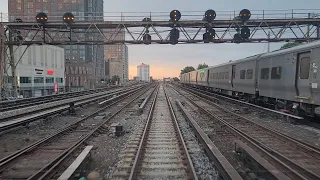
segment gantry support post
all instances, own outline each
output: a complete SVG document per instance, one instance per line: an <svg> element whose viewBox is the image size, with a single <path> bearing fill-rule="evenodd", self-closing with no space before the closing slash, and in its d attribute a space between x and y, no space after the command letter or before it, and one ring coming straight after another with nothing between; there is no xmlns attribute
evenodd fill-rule
<svg viewBox="0 0 320 180"><path fill-rule="evenodd" d="M5 47L4 43L5 41L5 37L4 32L5 34L4 27L2 21L2 14L1 12L1 16L0 31L0 101L2 101L3 90L4 80L5 61L4 57L5 57L4 55L5 51Z"/></svg>
<svg viewBox="0 0 320 180"><path fill-rule="evenodd" d="M10 58L9 60L10 68L11 66L12 81L13 97L17 97L17 83L16 72L16 68L14 60L13 45L8 44L10 45L8 45ZM12 41L12 33L13 32L9 31L9 41Z"/></svg>

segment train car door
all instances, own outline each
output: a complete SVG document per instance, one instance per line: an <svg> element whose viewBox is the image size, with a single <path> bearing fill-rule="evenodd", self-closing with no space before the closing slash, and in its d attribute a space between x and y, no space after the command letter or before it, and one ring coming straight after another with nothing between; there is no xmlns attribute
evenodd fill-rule
<svg viewBox="0 0 320 180"><path fill-rule="evenodd" d="M295 85L297 98L300 99L309 99L312 95L312 94L310 86L310 78L311 58L311 53L309 52L305 52L307 53L302 53L298 54L296 72L296 80Z"/></svg>
<svg viewBox="0 0 320 180"><path fill-rule="evenodd" d="M236 71L236 65L232 65L232 72L231 83L233 89L234 87L234 82Z"/></svg>

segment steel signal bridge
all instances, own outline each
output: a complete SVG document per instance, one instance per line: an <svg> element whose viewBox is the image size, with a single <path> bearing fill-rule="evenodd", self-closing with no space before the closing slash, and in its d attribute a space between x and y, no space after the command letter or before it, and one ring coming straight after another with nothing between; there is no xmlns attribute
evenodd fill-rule
<svg viewBox="0 0 320 180"><path fill-rule="evenodd" d="M38 23L34 20L19 22L6 22L2 23L6 32L12 36L11 38L7 36L5 40L5 45L24 45L37 44L66 45L103 45L124 43L128 44L171 44L170 35L172 29L178 29L180 33L177 44L204 43L203 35L208 27L214 29L215 34L212 43L247 43L268 42L291 41L299 41L301 42L319 39L320 35L319 29L320 23L320 10L313 10L253 11L250 12L250 19L246 20L242 20L240 11L214 11L216 16L214 20L207 22L205 16L205 11L201 12L185 12L181 11L181 17L179 21L170 20L170 12L150 13L123 13L116 15L106 13L95 16L97 20L88 20L88 17L75 15L75 21L72 23L65 23L58 15L49 17L45 24ZM235 39L235 34L240 34L244 28L249 29L249 34L247 38ZM114 40L121 30L125 30L126 34L126 40L120 41ZM96 40L91 40L86 38L86 34L92 34L92 32L103 37ZM107 37L102 33L110 29L114 29L113 34ZM150 35L151 39L145 39L143 38L146 34ZM42 34L41 40L35 37ZM146 43L147 40L151 43Z"/></svg>
<svg viewBox="0 0 320 180"><path fill-rule="evenodd" d="M127 44L171 44L218 43L250 43L273 42L287 42L291 41L298 42L306 42L320 39L320 9L299 10L250 10L246 9L235 11L216 11L212 9L201 11L180 11L176 9L169 12L127 13L94 13L74 14L67 12L47 15L43 13L31 16L27 14L22 17L16 16L12 14L9 16L1 13L0 40L0 73L2 82L7 69L11 68L13 80L12 87L16 93L17 91L15 69L20 60L27 48L26 48L21 57L12 56L19 46L24 45L28 47L33 44L66 45L96 45ZM125 40L116 40L119 33L125 31ZM3 88L4 83L0 83ZM7 16L6 20L3 19Z"/></svg>

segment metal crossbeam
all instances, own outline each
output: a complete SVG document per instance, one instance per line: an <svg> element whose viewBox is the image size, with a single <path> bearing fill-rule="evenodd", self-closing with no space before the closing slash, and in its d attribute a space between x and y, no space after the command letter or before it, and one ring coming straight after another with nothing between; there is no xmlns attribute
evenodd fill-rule
<svg viewBox="0 0 320 180"><path fill-rule="evenodd" d="M173 26L178 27L181 33L179 43L201 43L204 30L205 21L197 20L191 20L189 21L182 21L175 24L168 21L153 21L149 22L135 21L102 21L92 22L82 21L76 22L69 26L61 22L50 22L42 26L34 22L14 23L15 22L4 23L7 32L11 32L15 37L18 31L25 36L20 41L16 37L12 38L15 41L6 41L5 44L10 45L27 45L36 44L67 45L100 45L119 44L123 43L130 44L143 44L142 37L147 27L152 38L152 43L159 44L168 44L172 43L167 38ZM251 30L251 37L247 40L243 40L242 43L267 42L294 41L309 41L319 39L319 32L320 18L312 18L304 19L254 19L244 22ZM233 36L236 32L237 27L239 30L245 24L241 21L237 20L218 20L213 22L213 26L216 31L216 38L212 43L234 43ZM122 41L113 40L121 29L124 29L126 33L126 39ZM85 34L94 34L100 34L103 39L95 40L90 40L85 38ZM109 29L120 29L116 31L108 39L103 32ZM34 38L38 33L43 34L45 38L40 39ZM272 33L268 37L268 32ZM30 33L35 36L29 36ZM65 37L69 34L68 38Z"/></svg>
<svg viewBox="0 0 320 180"><path fill-rule="evenodd" d="M151 44L174 44L169 40L171 29L174 27L180 31L180 37L177 44L185 44L204 43L203 38L206 23L203 19L204 12L196 11L182 13L181 21L174 23L169 20L168 12L143 13L139 14L135 13L121 13L121 16L104 13L100 13L84 16L80 14L75 14L76 21L70 25L64 23L59 19L63 16L58 13L51 13L48 17L49 19L45 26L34 22L34 17L28 14L24 15L19 14L8 16L8 22L2 22L0 28L5 30L2 37L2 52L1 56L3 60L0 67L5 67L0 75L9 76L6 71L11 68L13 80L12 87L16 93L17 84L15 74L15 69L20 58L12 56L19 46L24 45L40 44L59 45L101 45L124 44L144 44L143 37L147 32L151 37ZM239 11L217 11L217 18L209 25L214 28L216 32L215 39L210 43L250 43L292 41L306 42L320 39L320 10L315 9L311 10L301 10L288 10L280 11L274 10L266 11L262 10L255 11L251 11L251 19L245 22L239 21L237 15ZM234 35L239 32L243 26L247 26L251 30L251 34L249 38L245 40L234 40ZM117 37L121 31L125 32L125 40L117 40ZM23 16L24 22L12 22L15 18L19 18L19 16ZM142 21L146 17L152 21ZM1 22L4 14L0 13ZM2 88L5 88L4 83L2 83ZM91 19L100 19L96 21ZM87 38L93 36L96 38Z"/></svg>

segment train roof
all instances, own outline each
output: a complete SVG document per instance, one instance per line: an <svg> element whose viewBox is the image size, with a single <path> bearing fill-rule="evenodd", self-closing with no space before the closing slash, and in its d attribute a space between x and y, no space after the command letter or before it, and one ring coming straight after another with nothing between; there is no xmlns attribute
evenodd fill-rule
<svg viewBox="0 0 320 180"><path fill-rule="evenodd" d="M320 47L320 40L316 40L318 41L315 41L307 43L293 47L285 49L281 49L266 53L263 53L247 57L241 59L228 61L228 62L213 66L209 66L208 68L204 68L204 69L208 69L216 67L219 67L227 65L236 63L249 61L258 58L260 55L261 57L262 58L271 56L275 56L280 54L284 54L292 52L302 51L313 48ZM199 70L194 70L197 71ZM192 72L194 72L193 70ZM185 72L184 74L186 74Z"/></svg>
<svg viewBox="0 0 320 180"><path fill-rule="evenodd" d="M266 53L265 53L260 57L276 56L274 55L284 54L292 52L296 52L303 51L307 49L311 49L313 48L320 47L320 40L316 40L318 41L315 41L303 44L293 47L285 49L281 49Z"/></svg>

